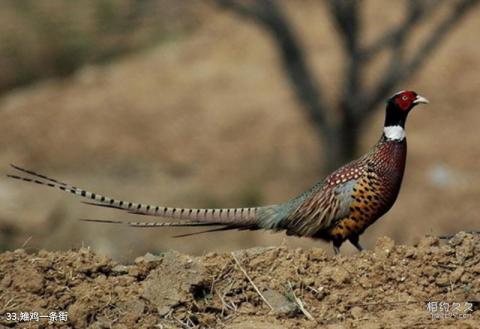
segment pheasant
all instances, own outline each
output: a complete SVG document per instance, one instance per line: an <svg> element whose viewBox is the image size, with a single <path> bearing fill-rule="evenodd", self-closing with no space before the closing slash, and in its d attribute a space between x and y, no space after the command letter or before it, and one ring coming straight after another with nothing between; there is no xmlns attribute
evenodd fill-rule
<svg viewBox="0 0 480 329"><path fill-rule="evenodd" d="M394 203L399 192L404 172L407 149L405 134L405 122L410 111L415 105L428 103L427 99L412 91L400 91L392 96L387 102L384 128L380 139L365 155L343 166L312 187L304 193L284 203L266 206L242 208L203 209L167 207L123 201L85 190L14 165L11 166L21 173L33 176L6 175L12 178L55 188L91 200L87 204L118 209L131 213L173 219L178 221L162 222L127 222L97 219L86 219L85 221L109 223L122 223L137 227L199 227L218 226L192 234L236 229L241 230L260 230L285 231L287 235L291 235L321 239L332 242L335 254L339 253L341 245L348 239L359 251L363 250L358 237L373 223L388 211ZM186 236L191 234L178 235Z"/></svg>

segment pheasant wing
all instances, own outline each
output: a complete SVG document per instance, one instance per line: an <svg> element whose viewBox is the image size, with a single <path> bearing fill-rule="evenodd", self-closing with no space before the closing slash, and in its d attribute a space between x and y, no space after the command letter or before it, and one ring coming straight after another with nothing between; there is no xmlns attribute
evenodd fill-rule
<svg viewBox="0 0 480 329"><path fill-rule="evenodd" d="M357 183L356 178L333 185L326 183L317 189L313 189L310 194L304 197L304 199L290 215L286 221L286 225L287 233L292 235L307 236L313 236L320 231L324 230L330 226L335 222L345 217L349 214L351 205L354 199L353 198L354 189Z"/></svg>

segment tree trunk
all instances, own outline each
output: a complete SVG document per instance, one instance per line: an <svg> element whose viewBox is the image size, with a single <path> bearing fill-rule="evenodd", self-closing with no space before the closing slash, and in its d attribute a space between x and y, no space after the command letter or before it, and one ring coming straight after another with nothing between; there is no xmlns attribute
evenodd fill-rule
<svg viewBox="0 0 480 329"><path fill-rule="evenodd" d="M328 133L323 135L323 144L325 157L323 163L323 168L326 173L330 173L345 164L353 160L358 155L359 137L359 124L349 116L345 116L342 122L333 130Z"/></svg>

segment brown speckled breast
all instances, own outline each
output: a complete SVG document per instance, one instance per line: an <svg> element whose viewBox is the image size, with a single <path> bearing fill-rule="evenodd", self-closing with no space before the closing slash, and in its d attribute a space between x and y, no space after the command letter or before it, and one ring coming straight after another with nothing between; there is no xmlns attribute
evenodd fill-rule
<svg viewBox="0 0 480 329"><path fill-rule="evenodd" d="M342 241L351 236L359 236L370 225L389 210L395 202L399 192L403 176L405 165L407 149L406 139L400 142L396 141L389 141L382 139L374 150L361 159L364 167L353 190L353 198L348 216L334 223L326 230L332 239Z"/></svg>

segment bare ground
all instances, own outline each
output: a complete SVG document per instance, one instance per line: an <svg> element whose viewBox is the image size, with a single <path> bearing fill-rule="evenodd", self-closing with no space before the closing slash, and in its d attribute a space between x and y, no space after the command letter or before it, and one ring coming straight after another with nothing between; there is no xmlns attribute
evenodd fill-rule
<svg viewBox="0 0 480 329"><path fill-rule="evenodd" d="M35 311L41 313L68 311L68 323L55 322L52 327L102 328L320 328L480 328L480 279L480 236L461 232L446 242L434 237L426 237L416 246L395 245L389 238L379 238L374 249L350 256L330 256L322 249L257 248L228 253L210 253L196 258L172 251L159 255L146 254L128 265L119 264L88 249L74 251L29 253L22 249L0 254L0 310L2 315L0 327L47 327L49 321L15 323L6 319L6 312ZM448 302L451 308L455 302L461 305L456 312L467 319L433 319L427 308L428 302ZM464 309L471 303L472 312Z"/></svg>

